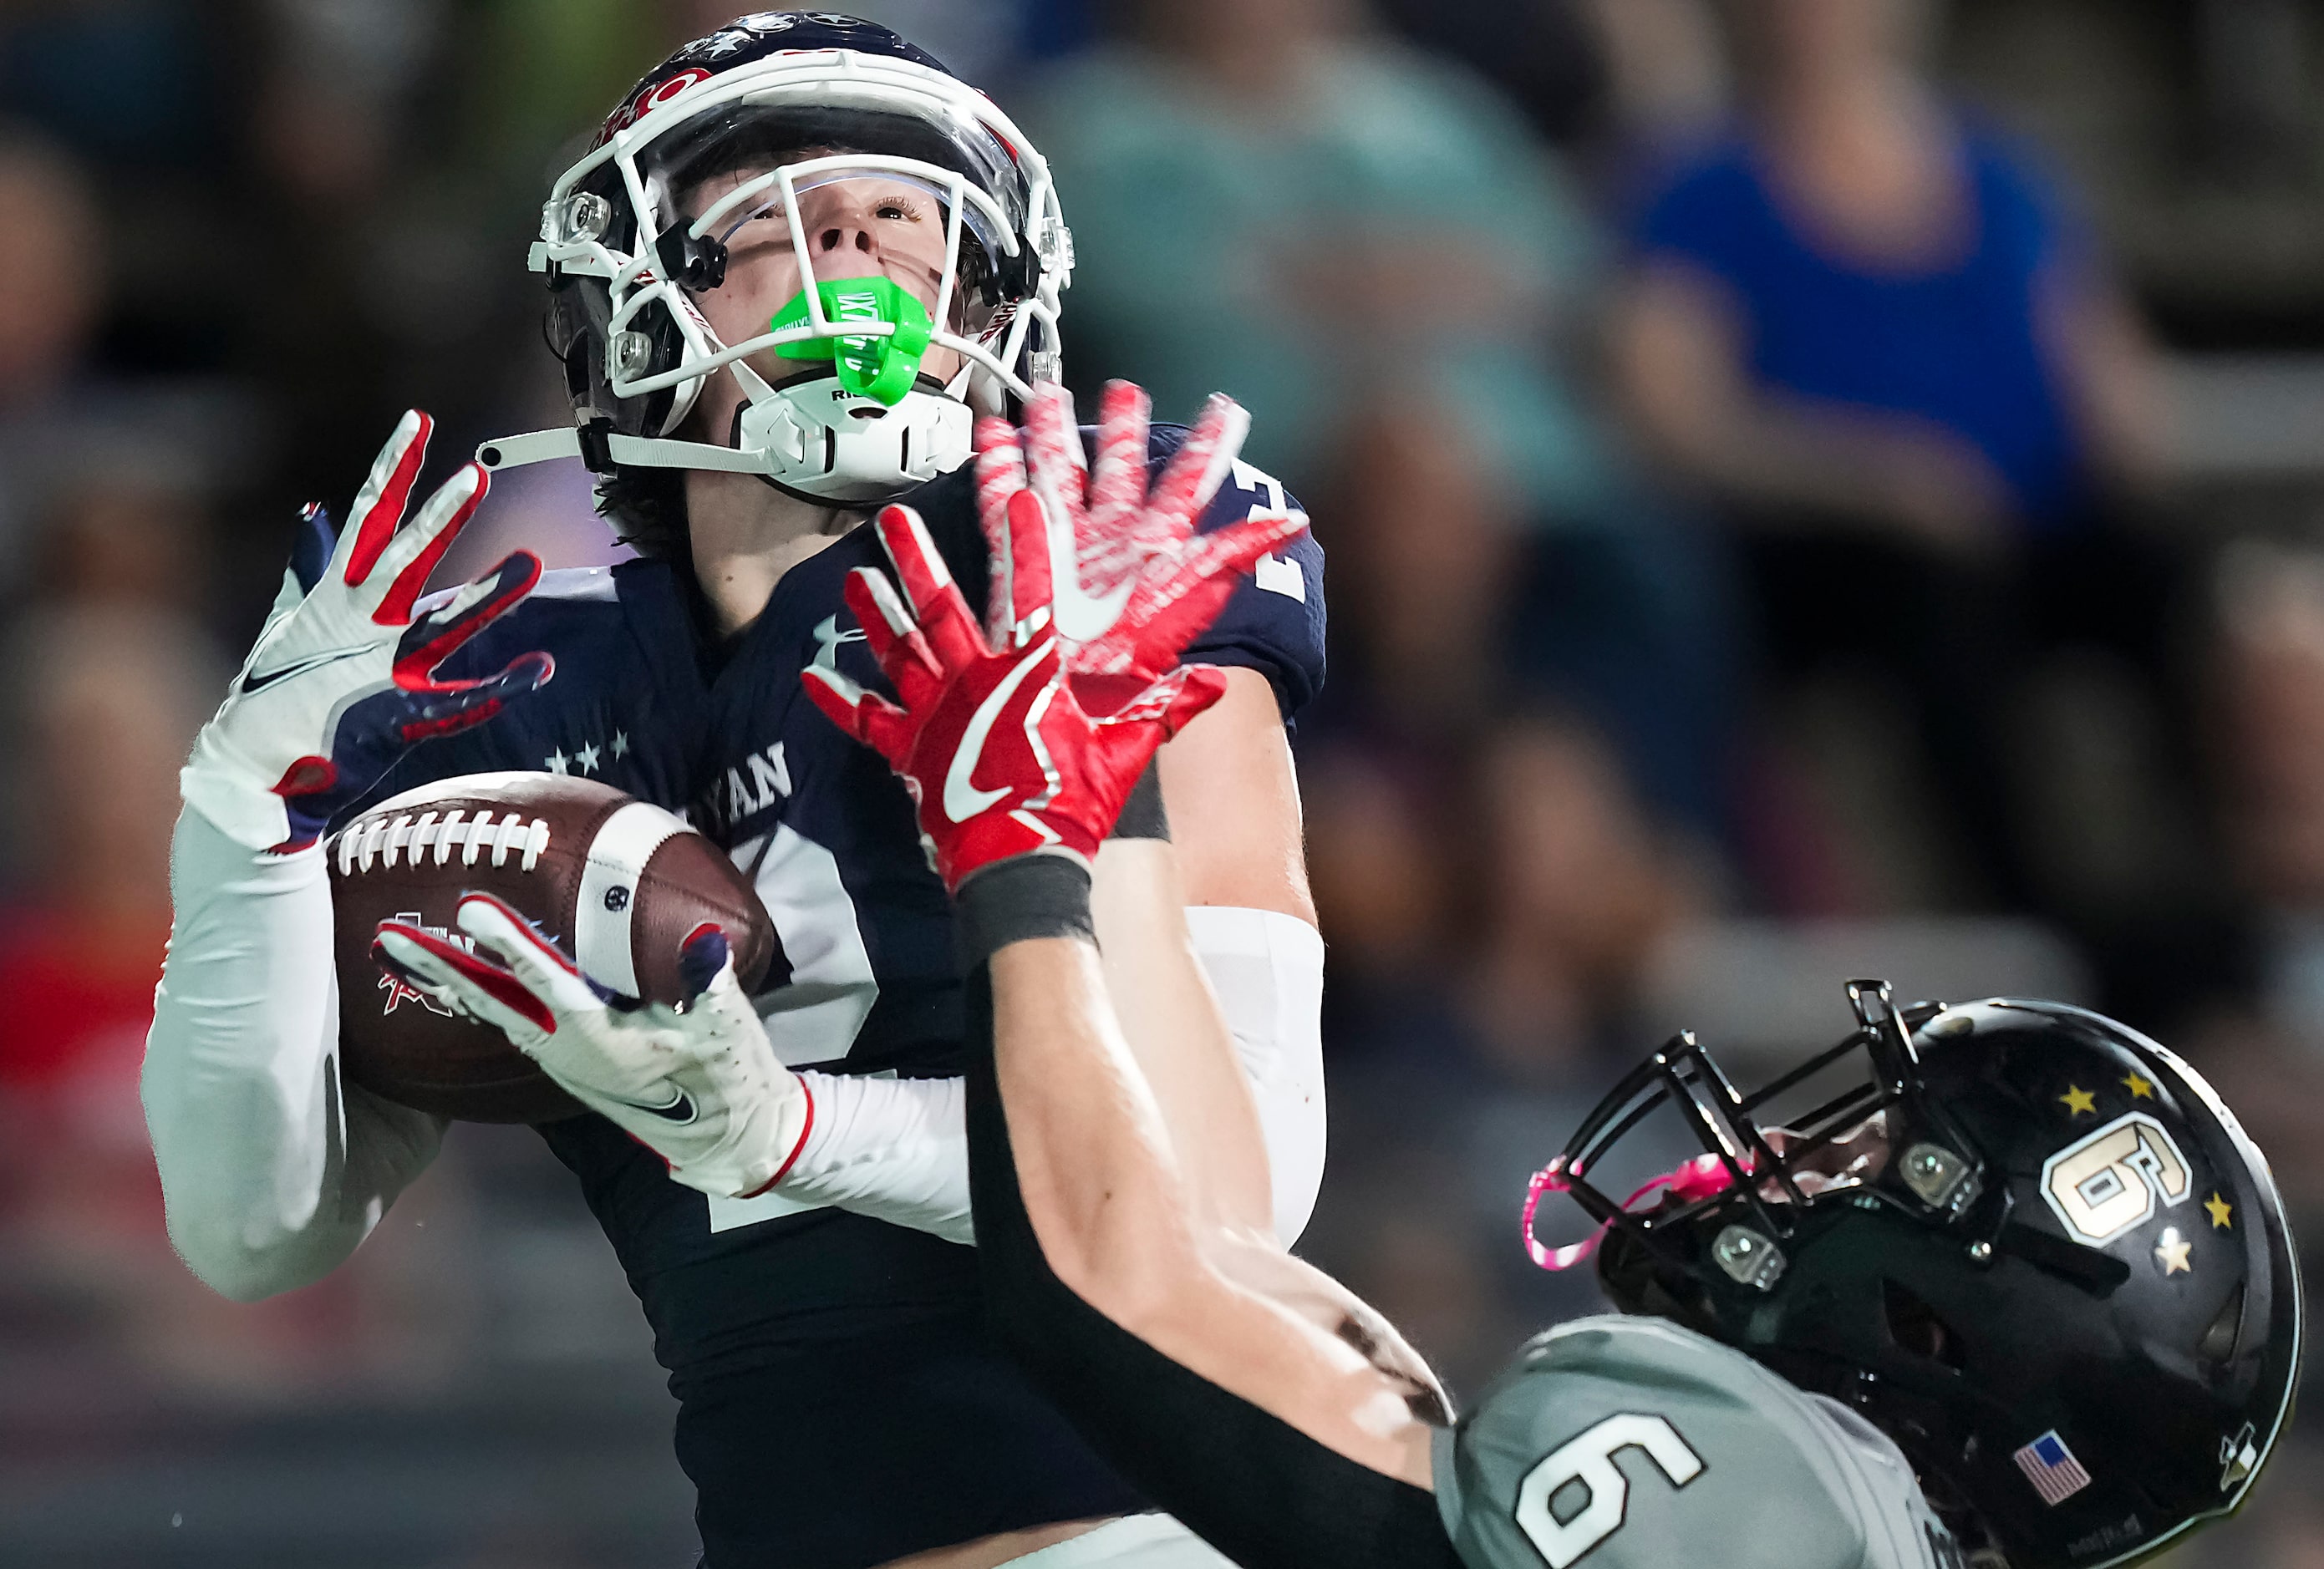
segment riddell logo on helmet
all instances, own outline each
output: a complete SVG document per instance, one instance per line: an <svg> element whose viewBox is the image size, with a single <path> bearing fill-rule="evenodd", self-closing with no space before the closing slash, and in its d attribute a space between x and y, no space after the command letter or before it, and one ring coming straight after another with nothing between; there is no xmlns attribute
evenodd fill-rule
<svg viewBox="0 0 2324 1569"><path fill-rule="evenodd" d="M678 73L659 83L645 88L608 117L601 130L596 142L601 145L657 108L695 86L710 79L715 73L707 68L695 67Z"/></svg>

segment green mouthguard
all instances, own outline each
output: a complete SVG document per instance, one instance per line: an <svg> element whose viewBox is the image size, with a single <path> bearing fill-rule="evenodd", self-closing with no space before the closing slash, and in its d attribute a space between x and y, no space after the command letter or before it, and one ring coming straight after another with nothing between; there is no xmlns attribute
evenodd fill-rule
<svg viewBox="0 0 2324 1569"><path fill-rule="evenodd" d="M816 287L825 317L831 322L885 322L894 325L890 335L810 338L778 345L776 352L782 357L801 360L831 359L842 387L854 395L867 396L892 408L912 386L932 335L930 318L920 302L891 280L882 277L818 282ZM809 323L807 295L803 290L770 321L774 332Z"/></svg>

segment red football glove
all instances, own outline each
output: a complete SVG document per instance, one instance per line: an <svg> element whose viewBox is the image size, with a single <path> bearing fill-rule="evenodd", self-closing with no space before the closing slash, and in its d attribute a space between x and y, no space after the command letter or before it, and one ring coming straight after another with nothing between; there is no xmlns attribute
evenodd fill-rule
<svg viewBox="0 0 2324 1569"><path fill-rule="evenodd" d="M904 592L903 601L875 569L858 567L849 576L844 594L901 705L867 692L837 672L814 665L801 673L807 694L835 724L887 757L912 796L932 862L949 890L996 861L1035 851L1067 852L1089 861L1157 747L1225 693L1224 674L1209 666L1181 666L1151 682L1116 712L1093 719L1065 684L1051 603L1048 534L1038 505L1028 496L1008 509L1009 594L988 644L919 518L908 508L890 506L875 523Z"/></svg>
<svg viewBox="0 0 2324 1569"><path fill-rule="evenodd" d="M1306 530L1304 513L1263 514L1201 534L1196 526L1233 463L1249 427L1249 415L1230 399L1217 395L1148 489L1148 399L1135 384L1113 381L1103 389L1094 463L1086 462L1070 392L1057 384L1043 384L1027 406L1024 434L995 417L977 425L979 513L992 564L991 603L1009 602L1009 507L1029 488L1047 509L1056 583L1056 614L1066 670L1074 677L1151 676L1171 667L1183 649L1213 623L1242 573L1276 546ZM1099 691L1126 687L1123 682L1075 680L1085 703Z"/></svg>

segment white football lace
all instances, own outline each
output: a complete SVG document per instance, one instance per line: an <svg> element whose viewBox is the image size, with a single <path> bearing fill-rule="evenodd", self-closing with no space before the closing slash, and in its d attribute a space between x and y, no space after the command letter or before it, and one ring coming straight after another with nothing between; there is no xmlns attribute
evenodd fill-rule
<svg viewBox="0 0 2324 1569"><path fill-rule="evenodd" d="M496 822L494 813L485 810L470 818L459 808L440 816L435 812L376 816L360 820L334 837L340 876L372 870L375 857L383 868L394 868L408 849L410 865L420 866L423 853L432 848L434 866L447 866L455 849L461 849L461 865L473 867L483 851L491 850L491 867L503 867L511 854L521 852L519 870L531 872L551 840L549 822L513 811Z"/></svg>

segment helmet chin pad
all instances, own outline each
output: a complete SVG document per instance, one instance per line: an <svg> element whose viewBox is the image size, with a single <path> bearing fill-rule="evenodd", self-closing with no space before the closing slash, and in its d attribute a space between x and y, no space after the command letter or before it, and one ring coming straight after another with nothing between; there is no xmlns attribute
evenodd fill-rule
<svg viewBox="0 0 2324 1569"><path fill-rule="evenodd" d="M787 381L745 400L737 409L732 440L736 449L762 457L761 473L778 487L812 499L851 506L871 506L889 500L958 467L971 457L973 413L966 404L926 376L892 405L845 389L835 372Z"/></svg>

